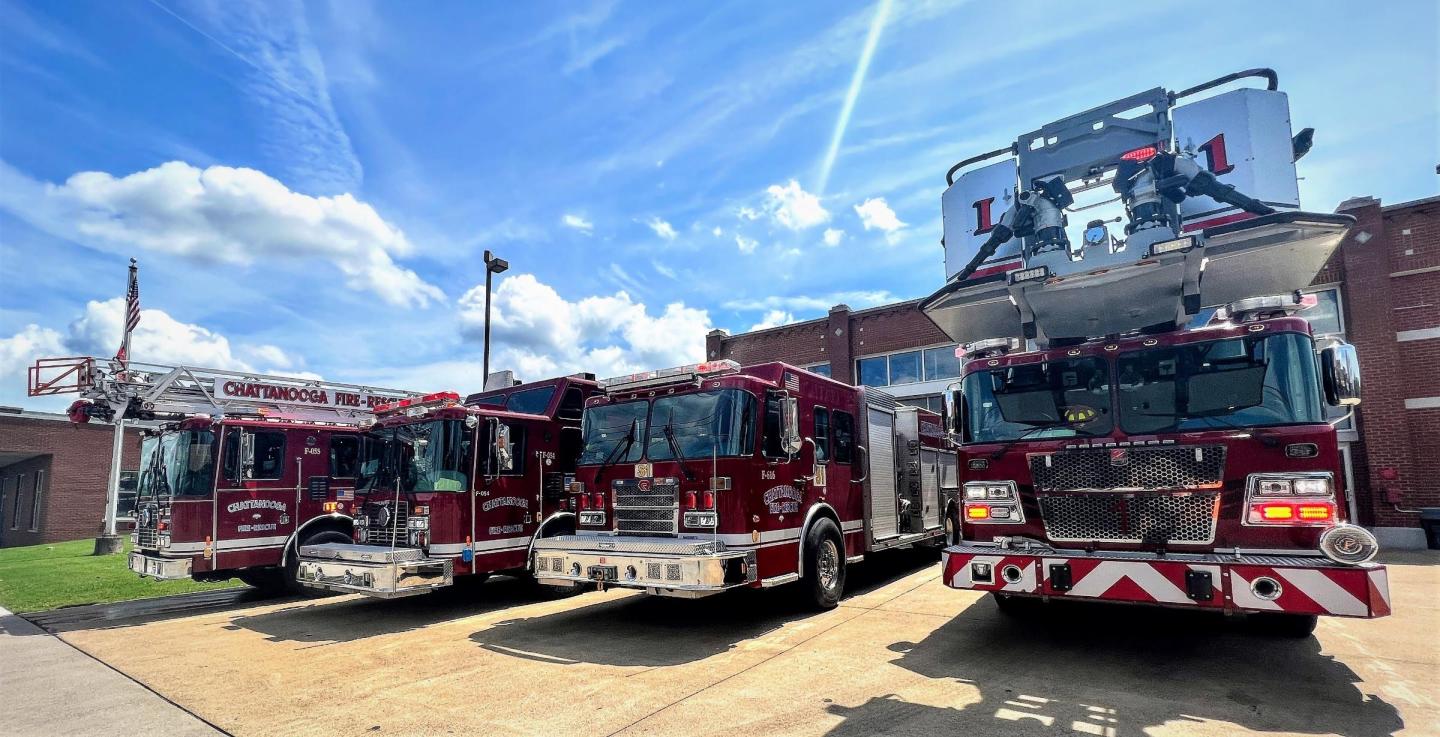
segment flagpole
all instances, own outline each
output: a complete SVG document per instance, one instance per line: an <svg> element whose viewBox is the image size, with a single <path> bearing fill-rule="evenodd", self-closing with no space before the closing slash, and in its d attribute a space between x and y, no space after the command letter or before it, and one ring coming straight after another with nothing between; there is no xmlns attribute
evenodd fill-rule
<svg viewBox="0 0 1440 737"><path fill-rule="evenodd" d="M123 540L117 533L118 497L124 447L125 424L122 407L117 413L114 423L111 461L107 486L102 535L95 540L94 555L107 555L121 553L124 547ZM122 344L119 355L120 359L119 374L128 372L132 326L131 313L133 300L134 309L138 312L138 268L136 260L131 258L128 275Z"/></svg>

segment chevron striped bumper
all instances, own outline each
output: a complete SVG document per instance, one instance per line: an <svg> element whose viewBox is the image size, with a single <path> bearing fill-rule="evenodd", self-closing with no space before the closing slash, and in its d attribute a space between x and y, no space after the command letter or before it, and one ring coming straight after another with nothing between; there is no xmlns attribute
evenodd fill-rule
<svg viewBox="0 0 1440 737"><path fill-rule="evenodd" d="M1162 558L1149 553L1064 551L1019 551L965 542L945 549L942 557L943 581L952 588L1032 596L1205 608L1228 611L1273 612L1371 618L1386 616L1391 612L1386 568L1380 565L1344 566L1319 557L1262 555L1169 554Z"/></svg>

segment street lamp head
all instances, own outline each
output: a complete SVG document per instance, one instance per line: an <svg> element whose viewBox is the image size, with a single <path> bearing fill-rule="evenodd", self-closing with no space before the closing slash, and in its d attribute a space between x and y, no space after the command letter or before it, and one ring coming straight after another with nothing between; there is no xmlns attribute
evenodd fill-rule
<svg viewBox="0 0 1440 737"><path fill-rule="evenodd" d="M505 272L509 267L508 261L498 258L493 258L487 262L487 267L490 272L497 274Z"/></svg>

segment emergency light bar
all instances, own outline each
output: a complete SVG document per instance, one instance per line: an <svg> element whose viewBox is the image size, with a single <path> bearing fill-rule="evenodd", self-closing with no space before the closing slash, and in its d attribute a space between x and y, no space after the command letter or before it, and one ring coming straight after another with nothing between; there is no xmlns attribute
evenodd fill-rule
<svg viewBox="0 0 1440 737"><path fill-rule="evenodd" d="M459 401L459 395L454 392L437 392L414 398L404 399L396 402L377 405L373 411L377 415L404 411L408 414L418 414L433 409L457 405Z"/></svg>
<svg viewBox="0 0 1440 737"><path fill-rule="evenodd" d="M608 379L600 382L607 392L620 391L694 380L704 377L737 372L741 368L737 362L727 359L722 359L702 363L643 372Z"/></svg>

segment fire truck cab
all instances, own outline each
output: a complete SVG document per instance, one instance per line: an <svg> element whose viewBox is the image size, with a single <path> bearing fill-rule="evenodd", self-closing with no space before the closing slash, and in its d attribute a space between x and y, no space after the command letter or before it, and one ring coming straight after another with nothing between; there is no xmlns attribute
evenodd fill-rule
<svg viewBox="0 0 1440 737"><path fill-rule="evenodd" d="M902 405L884 393L838 382L779 362L743 367L724 360L615 378L604 382L605 392L587 401L583 427L583 448L569 498L578 520L576 532L535 541L534 574L543 583L566 587L587 584L636 588L655 595L696 598L740 587L768 587L802 580L818 606L834 607L844 589L846 566L879 549L942 541L947 517L954 519L958 482L955 452L947 447L938 415Z"/></svg>
<svg viewBox="0 0 1440 737"><path fill-rule="evenodd" d="M282 376L85 357L39 359L29 370L30 395L80 394L68 412L75 423L97 420L147 425L143 436L129 567L138 575L160 579L220 580L235 577L257 587L295 589L299 546L349 539L352 519L346 512L356 484L360 446L359 428L376 404L421 396L405 391Z"/></svg>
<svg viewBox="0 0 1440 737"><path fill-rule="evenodd" d="M480 580L495 572L526 572L532 546L539 538L574 532L576 519L564 495L581 451L580 424L585 401L598 390L594 379L584 374L507 387L469 396L462 404L457 393L442 393L378 407L376 421L362 434L352 539L301 546L300 581L311 588L389 598L421 594L453 584L457 576Z"/></svg>
<svg viewBox="0 0 1440 737"><path fill-rule="evenodd" d="M954 165L942 203L949 277L921 308L951 338L964 345L962 379L949 393L952 428L965 473L962 525L943 556L944 580L951 587L992 592L1004 610L1030 599L1083 599L1255 613L1284 634L1308 635L1320 615L1379 617L1391 612L1385 568L1371 562L1379 549L1373 534L1353 523L1333 424L1361 400L1355 348L1341 343L1317 347L1301 312L1309 305L1302 295L1355 221L1350 216L1300 211L1295 164L1311 147L1313 129L1292 136L1288 100L1272 70L1255 68L1176 92L1155 88L1051 123L1003 148ZM1124 215L1090 220L1077 243L1067 236L1068 215L1119 201ZM1076 197L1102 188L1120 196L1100 203L1076 205ZM1217 89L1248 78L1264 78L1267 88ZM1007 155L1012 157L954 176L975 162ZM1004 216L992 221L989 207L1010 204ZM1124 221L1123 233L1111 235L1108 223Z"/></svg>
<svg viewBox="0 0 1440 737"><path fill-rule="evenodd" d="M359 435L355 426L279 420L194 418L147 431L143 438L130 568L140 575L160 579L188 578L214 580L236 577L256 587L295 586L296 546L349 539L352 521L345 511L353 494L358 466Z"/></svg>

